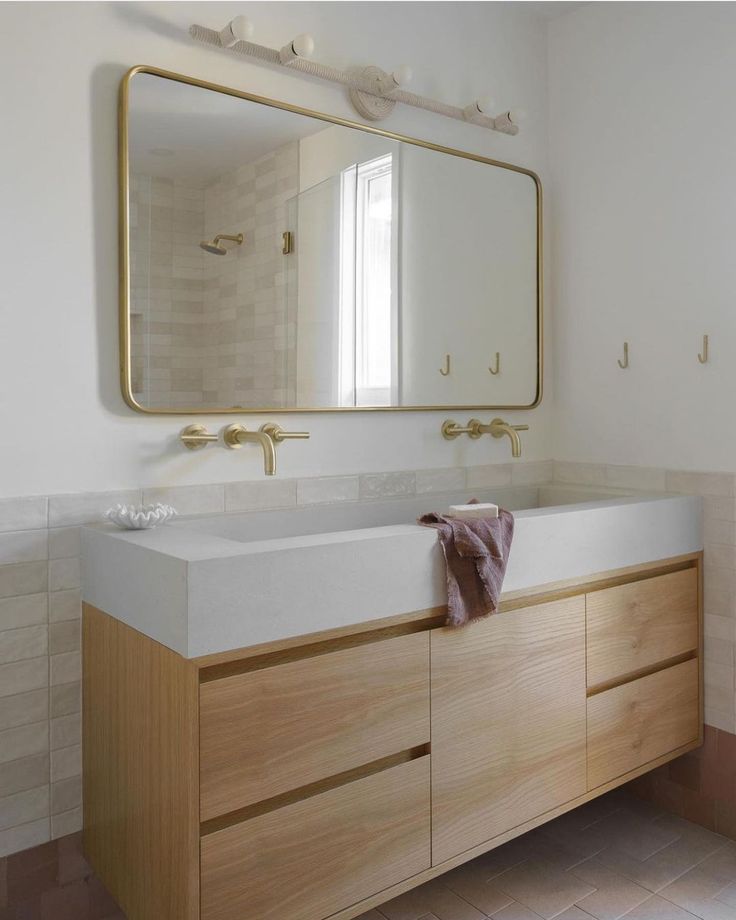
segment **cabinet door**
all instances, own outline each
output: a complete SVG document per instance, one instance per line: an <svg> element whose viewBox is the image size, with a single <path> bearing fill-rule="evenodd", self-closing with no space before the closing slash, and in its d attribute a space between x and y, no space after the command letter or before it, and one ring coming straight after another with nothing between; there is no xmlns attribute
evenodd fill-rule
<svg viewBox="0 0 736 920"><path fill-rule="evenodd" d="M460 630L434 630L431 636L431 686L433 858L434 865L486 841L586 792L585 600L581 596L500 614Z"/></svg>

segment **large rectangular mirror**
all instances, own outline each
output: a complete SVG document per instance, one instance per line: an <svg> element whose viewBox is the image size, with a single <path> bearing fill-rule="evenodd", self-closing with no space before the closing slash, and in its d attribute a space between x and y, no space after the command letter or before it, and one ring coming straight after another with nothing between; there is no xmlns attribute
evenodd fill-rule
<svg viewBox="0 0 736 920"><path fill-rule="evenodd" d="M137 67L124 78L121 97L121 323L123 391L128 404L142 411L160 413L459 408L531 408L541 399L541 189L537 177L528 170L380 131L147 67Z"/></svg>

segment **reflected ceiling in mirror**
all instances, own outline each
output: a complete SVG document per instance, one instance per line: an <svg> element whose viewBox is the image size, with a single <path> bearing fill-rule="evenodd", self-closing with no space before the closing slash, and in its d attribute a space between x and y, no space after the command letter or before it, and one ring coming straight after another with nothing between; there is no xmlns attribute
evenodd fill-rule
<svg viewBox="0 0 736 920"><path fill-rule="evenodd" d="M151 68L134 68L123 81L121 112L121 362L124 397L133 408L150 413L198 413L451 408L531 408L541 400L541 189L537 177L527 170L380 131Z"/></svg>

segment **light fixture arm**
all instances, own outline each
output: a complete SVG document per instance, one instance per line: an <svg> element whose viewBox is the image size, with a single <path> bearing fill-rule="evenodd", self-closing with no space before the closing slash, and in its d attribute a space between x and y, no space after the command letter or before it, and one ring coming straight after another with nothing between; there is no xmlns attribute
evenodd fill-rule
<svg viewBox="0 0 736 920"><path fill-rule="evenodd" d="M347 86L352 90L351 97L356 105L356 94L362 94L382 101L381 107L368 106L366 110L358 109L364 117L375 119L384 117L392 110L394 103L399 102L509 135L517 135L519 128L508 111L494 117L485 114L476 108L454 106L407 91L398 84L394 76L374 68L367 68L363 71L345 71L292 54L295 40L280 49L273 49L245 39L227 45L227 50L267 63ZM223 49L223 33L227 34L227 27L220 31L193 23L188 30L194 40ZM373 111L367 116L364 111Z"/></svg>

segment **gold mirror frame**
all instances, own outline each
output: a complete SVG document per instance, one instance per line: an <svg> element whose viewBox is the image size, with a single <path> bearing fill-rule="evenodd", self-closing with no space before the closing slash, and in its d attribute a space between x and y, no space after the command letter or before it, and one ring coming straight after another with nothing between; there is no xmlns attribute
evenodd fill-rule
<svg viewBox="0 0 736 920"><path fill-rule="evenodd" d="M119 157L119 310L120 366L122 394L127 405L138 412L151 415L180 415L273 414L278 413L436 411L456 411L527 410L540 406L543 394L543 327L542 186L538 174L526 168L399 134L195 78L147 65L138 65L130 69L123 77L120 88L118 117L119 125L118 147ZM510 170L530 177L535 182L537 209L537 383L534 402L523 405L442 405L422 406L251 408L151 408L140 405L133 394L132 385L130 336L129 168L128 144L130 83L137 73L145 73L321 120L328 123L351 128L439 152Z"/></svg>

